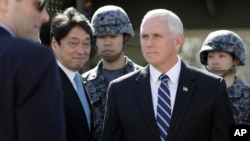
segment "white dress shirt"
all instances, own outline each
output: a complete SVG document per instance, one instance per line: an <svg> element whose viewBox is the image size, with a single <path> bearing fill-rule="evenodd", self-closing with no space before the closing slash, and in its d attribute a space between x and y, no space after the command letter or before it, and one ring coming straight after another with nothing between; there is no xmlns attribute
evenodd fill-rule
<svg viewBox="0 0 250 141"><path fill-rule="evenodd" d="M174 107L175 100L176 96L177 89L179 78L181 66L181 62L179 57L178 56L178 60L176 64L167 72L164 74L168 75L169 79L168 83L170 91L171 103L171 112L173 111ZM149 65L150 73L150 81L152 97L153 105L155 116L156 117L157 112L158 94L158 89L161 82L159 79L159 77L161 74L161 72L156 69L156 68L151 65Z"/></svg>

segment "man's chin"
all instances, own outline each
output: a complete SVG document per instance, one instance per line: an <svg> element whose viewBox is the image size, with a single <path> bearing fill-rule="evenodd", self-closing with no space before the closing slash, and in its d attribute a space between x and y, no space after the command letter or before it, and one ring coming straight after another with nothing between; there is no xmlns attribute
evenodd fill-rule
<svg viewBox="0 0 250 141"><path fill-rule="evenodd" d="M83 68L84 64L76 64L74 67L75 70L79 70Z"/></svg>

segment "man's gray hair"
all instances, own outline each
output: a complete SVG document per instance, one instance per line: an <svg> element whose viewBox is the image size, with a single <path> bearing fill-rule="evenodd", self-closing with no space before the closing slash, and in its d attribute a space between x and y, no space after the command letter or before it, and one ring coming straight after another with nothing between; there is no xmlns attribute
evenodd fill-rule
<svg viewBox="0 0 250 141"><path fill-rule="evenodd" d="M183 34L183 26L182 22L178 16L174 13L173 12L166 9L153 9L155 10L151 10L147 12L145 16L144 16L142 20L142 24L141 25L148 19L150 18L157 17L161 17L166 18L170 31L173 35L174 36L178 35L179 34Z"/></svg>

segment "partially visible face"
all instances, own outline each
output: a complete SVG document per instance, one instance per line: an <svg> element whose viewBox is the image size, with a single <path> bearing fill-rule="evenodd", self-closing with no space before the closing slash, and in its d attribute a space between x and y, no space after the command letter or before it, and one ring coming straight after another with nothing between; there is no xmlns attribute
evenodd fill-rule
<svg viewBox="0 0 250 141"><path fill-rule="evenodd" d="M208 51L207 60L207 64L208 64L207 68L212 72L220 76L221 76L220 72L231 69L231 68L235 63L236 65L236 60L235 62L233 58L229 53L225 52L215 51L210 51L209 53Z"/></svg>
<svg viewBox="0 0 250 141"><path fill-rule="evenodd" d="M77 71L82 68L87 61L88 61L91 48L91 42L90 35L84 30L80 27L77 26L77 27L72 28L72 29L68 34L67 36L61 39L60 44L58 44L56 40L53 37L51 45L53 50L55 54L57 59L67 68L73 71Z"/></svg>
<svg viewBox="0 0 250 141"><path fill-rule="evenodd" d="M152 17L145 20L145 22L141 24L140 39L142 53L146 61L156 67L163 66L161 65L166 66L166 64L175 64L177 59L177 55L182 42L182 41L177 38L172 35L169 29L166 18L160 17Z"/></svg>
<svg viewBox="0 0 250 141"><path fill-rule="evenodd" d="M117 60L117 59L123 55L124 37L124 35L122 34L113 34L115 35L98 36L96 38L96 44L98 52L98 55L108 62L112 62Z"/></svg>
<svg viewBox="0 0 250 141"><path fill-rule="evenodd" d="M39 33L41 27L43 23L47 22L49 20L49 16L46 10L45 5L45 0L9 0L8 9L8 13L7 18L8 16L8 22L11 29L17 37L27 38L32 40L37 33Z"/></svg>

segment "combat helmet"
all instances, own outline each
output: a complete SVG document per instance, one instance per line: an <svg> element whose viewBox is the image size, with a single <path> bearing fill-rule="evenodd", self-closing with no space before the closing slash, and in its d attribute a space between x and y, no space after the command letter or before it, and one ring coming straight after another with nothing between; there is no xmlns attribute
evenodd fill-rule
<svg viewBox="0 0 250 141"><path fill-rule="evenodd" d="M130 37L134 36L134 33L133 28L128 16L124 10L120 7L112 5L107 5L109 6L104 6L98 9L97 10L94 14L92 18L91 22L93 29L93 35L96 36L100 36L116 34L125 33L129 35Z"/></svg>
<svg viewBox="0 0 250 141"><path fill-rule="evenodd" d="M236 33L228 30L216 30L218 31L211 32L207 37L204 42L203 41L202 47L199 53L200 57L200 61L203 65L207 65L207 55L209 51L222 51L230 53L230 54L239 59L239 66L244 66L246 63L246 59L245 52L242 40Z"/></svg>

